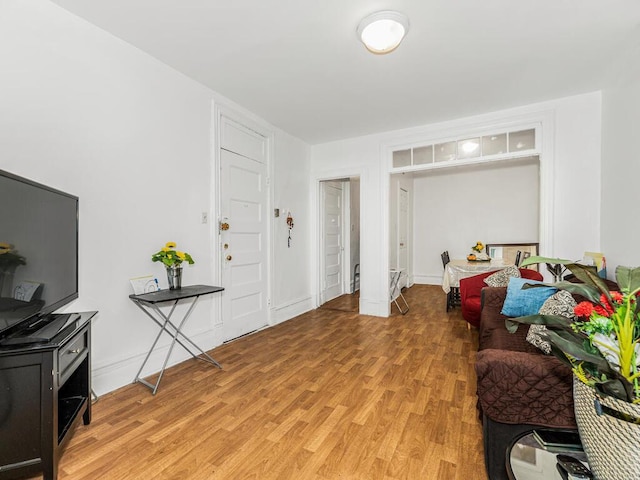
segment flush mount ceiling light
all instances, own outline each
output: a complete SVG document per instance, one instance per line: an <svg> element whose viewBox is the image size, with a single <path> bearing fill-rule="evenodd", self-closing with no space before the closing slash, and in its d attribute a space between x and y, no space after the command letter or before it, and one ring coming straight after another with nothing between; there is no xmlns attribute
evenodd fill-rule
<svg viewBox="0 0 640 480"><path fill-rule="evenodd" d="M377 54L384 54L389 53L396 49L408 31L409 27L409 20L404 14L393 11L381 11L372 14L364 18L357 27L357 31L358 37L370 52Z"/></svg>

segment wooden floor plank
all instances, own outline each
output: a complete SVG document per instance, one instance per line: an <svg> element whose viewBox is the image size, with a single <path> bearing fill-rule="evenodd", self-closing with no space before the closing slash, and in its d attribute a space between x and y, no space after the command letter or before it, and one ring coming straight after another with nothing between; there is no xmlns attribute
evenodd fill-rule
<svg viewBox="0 0 640 480"><path fill-rule="evenodd" d="M477 331L468 330L458 310L445 313L445 296L438 286L414 286L405 292L411 311L403 316L395 312L388 318L357 315L358 295L341 297L320 308L281 324L221 346L210 352L223 366L223 371L192 359L167 370L156 396L137 383L103 396L93 407L93 423L77 429L60 461L59 480L179 479L183 480L240 479L279 480L376 479L384 480L461 479L485 480L480 424L475 409L475 376L473 367L477 345Z"/></svg>

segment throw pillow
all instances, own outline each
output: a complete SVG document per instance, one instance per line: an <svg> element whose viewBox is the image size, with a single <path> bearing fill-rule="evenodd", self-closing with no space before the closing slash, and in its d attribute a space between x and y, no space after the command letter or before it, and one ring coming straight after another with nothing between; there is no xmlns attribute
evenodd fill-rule
<svg viewBox="0 0 640 480"><path fill-rule="evenodd" d="M519 270L514 264L502 270L500 270L485 278L484 283L491 287L505 287L508 285L510 277L522 277Z"/></svg>
<svg viewBox="0 0 640 480"><path fill-rule="evenodd" d="M541 325L531 324L526 337L526 341L538 348L547 355L551 354L551 346L548 340L546 332L548 331L545 325Z"/></svg>
<svg viewBox="0 0 640 480"><path fill-rule="evenodd" d="M501 313L506 316L511 317L517 317L535 314L538 312L546 300L554 294L557 290L556 288L547 286L541 287L523 289L524 284L542 284L543 282L522 278L511 277L507 287L507 292Z"/></svg>
<svg viewBox="0 0 640 480"><path fill-rule="evenodd" d="M543 315L555 315L564 316L570 319L575 318L574 309L577 303L569 292L563 290L557 292L547 299L538 312ZM541 350L546 354L551 354L551 347L546 334L547 329L545 325L530 325L526 338L527 341Z"/></svg>

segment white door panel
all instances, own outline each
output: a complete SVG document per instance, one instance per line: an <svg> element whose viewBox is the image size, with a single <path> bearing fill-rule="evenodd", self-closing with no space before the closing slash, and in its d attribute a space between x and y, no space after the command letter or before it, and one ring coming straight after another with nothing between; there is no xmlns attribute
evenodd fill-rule
<svg viewBox="0 0 640 480"><path fill-rule="evenodd" d="M225 288L223 295L223 339L229 340L266 326L268 321L267 293L268 289L267 268L268 261L266 244L267 234L267 167L265 163L222 148L220 155L221 220L229 225L228 230L220 230L222 284ZM258 154L265 151L264 146L257 146L252 132L244 133L235 124L232 129L227 126L227 141L237 148L241 140L248 141L252 144L242 149L246 154Z"/></svg>
<svg viewBox="0 0 640 480"><path fill-rule="evenodd" d="M405 271L408 274L408 238L409 216L409 195L407 190L400 188L399 191L399 200L398 237L398 268ZM403 275L401 282L400 287L408 286L408 275Z"/></svg>
<svg viewBox="0 0 640 480"><path fill-rule="evenodd" d="M343 294L343 283L342 279L344 238L343 231L343 188L341 182L321 182L323 208L322 221L323 282L323 287L321 291L321 304Z"/></svg>

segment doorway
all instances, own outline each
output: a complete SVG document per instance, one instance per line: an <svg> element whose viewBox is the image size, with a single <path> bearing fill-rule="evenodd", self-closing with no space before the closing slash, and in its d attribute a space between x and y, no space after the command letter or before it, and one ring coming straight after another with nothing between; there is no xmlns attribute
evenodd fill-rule
<svg viewBox="0 0 640 480"><path fill-rule="evenodd" d="M342 179L320 181L319 222L319 306L346 311L359 311L360 258L360 177Z"/></svg>

